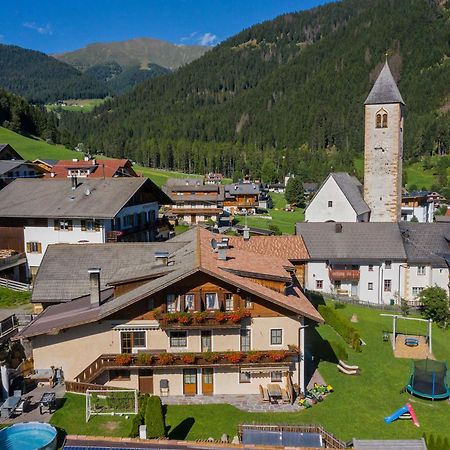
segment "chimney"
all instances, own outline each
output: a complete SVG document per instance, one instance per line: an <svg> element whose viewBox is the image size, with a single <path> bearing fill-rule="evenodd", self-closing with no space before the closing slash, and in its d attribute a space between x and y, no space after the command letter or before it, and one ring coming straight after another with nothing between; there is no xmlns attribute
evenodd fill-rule
<svg viewBox="0 0 450 450"><path fill-rule="evenodd" d="M335 226L335 231L336 233L340 233L342 232L342 228L343 228L342 224L338 223L336 223Z"/></svg>
<svg viewBox="0 0 450 450"><path fill-rule="evenodd" d="M100 274L101 268L89 268L88 270L90 281L90 303L91 307L97 307L101 305L100 298Z"/></svg>
<svg viewBox="0 0 450 450"><path fill-rule="evenodd" d="M226 242L222 241L217 244L218 255L218 259L224 261L228 260L227 259L228 242Z"/></svg>
<svg viewBox="0 0 450 450"><path fill-rule="evenodd" d="M154 255L156 261L158 265L168 265L169 253L170 252L159 251L161 252L155 252Z"/></svg>
<svg viewBox="0 0 450 450"><path fill-rule="evenodd" d="M250 239L250 228L246 226L243 229L243 237L244 241L246 241Z"/></svg>
<svg viewBox="0 0 450 450"><path fill-rule="evenodd" d="M71 184L72 190L75 190L77 187L77 177L73 175L71 177Z"/></svg>

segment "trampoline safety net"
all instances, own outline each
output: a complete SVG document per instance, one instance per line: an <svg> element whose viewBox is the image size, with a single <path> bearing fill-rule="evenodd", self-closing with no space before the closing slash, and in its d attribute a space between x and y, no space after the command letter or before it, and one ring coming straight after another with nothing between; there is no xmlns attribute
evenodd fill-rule
<svg viewBox="0 0 450 450"><path fill-rule="evenodd" d="M427 360L414 361L408 389L411 393L425 398L438 399L447 398L449 395L449 389L447 385L447 366L446 362L442 362L426 359Z"/></svg>

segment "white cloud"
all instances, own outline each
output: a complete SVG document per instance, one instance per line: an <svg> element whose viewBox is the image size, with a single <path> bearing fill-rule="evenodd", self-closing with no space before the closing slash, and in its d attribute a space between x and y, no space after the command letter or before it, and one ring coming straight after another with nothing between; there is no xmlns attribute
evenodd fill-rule
<svg viewBox="0 0 450 450"><path fill-rule="evenodd" d="M197 38L197 41L199 45L206 46L212 46L217 40L217 35L207 32Z"/></svg>
<svg viewBox="0 0 450 450"><path fill-rule="evenodd" d="M42 35L52 35L53 33L50 25L48 23L44 26L40 26L38 25L34 22L25 22L24 24L23 22L23 27L33 30Z"/></svg>

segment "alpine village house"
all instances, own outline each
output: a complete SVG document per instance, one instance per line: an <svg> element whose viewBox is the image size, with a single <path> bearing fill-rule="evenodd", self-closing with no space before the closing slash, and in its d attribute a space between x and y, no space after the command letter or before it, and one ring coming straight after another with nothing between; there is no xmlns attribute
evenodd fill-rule
<svg viewBox="0 0 450 450"><path fill-rule="evenodd" d="M78 252L73 266L61 268L60 278L67 276L66 283L71 287L76 277L85 293L70 301L49 306L15 338L31 340L35 369L61 367L69 389L83 391L90 384L138 389L142 392L174 395L259 393L260 386L271 382L280 383L286 395L291 398L294 383L303 391L305 386L304 367L305 331L306 322L323 322L322 318L303 293L296 275L301 264L308 256L301 238L296 236L272 237L272 244L265 247L263 238L253 237L246 241L239 237L224 237L196 227L166 242L146 244L145 252L152 255L153 261L115 270L114 277L108 268L108 287L101 282L103 268L89 247L97 245L67 246L64 260L71 261L71 247ZM293 246L296 250L296 265L283 256ZM59 262L45 256L40 269ZM116 244L125 248L133 244ZM55 279L48 289L54 288Z"/></svg>

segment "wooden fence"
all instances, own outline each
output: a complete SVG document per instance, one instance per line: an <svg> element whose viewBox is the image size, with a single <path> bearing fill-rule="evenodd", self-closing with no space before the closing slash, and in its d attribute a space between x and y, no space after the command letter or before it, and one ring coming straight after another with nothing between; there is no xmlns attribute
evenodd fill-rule
<svg viewBox="0 0 450 450"><path fill-rule="evenodd" d="M17 281L11 280L4 278L0 278L0 286L5 287L12 290L19 291L29 291L31 290L31 286L30 284L22 283Z"/></svg>
<svg viewBox="0 0 450 450"><path fill-rule="evenodd" d="M124 388L110 386L106 386L97 384L89 383L84 383L72 381L65 381L65 385L66 389L67 392L82 393L84 394L88 389L91 390L120 390Z"/></svg>

